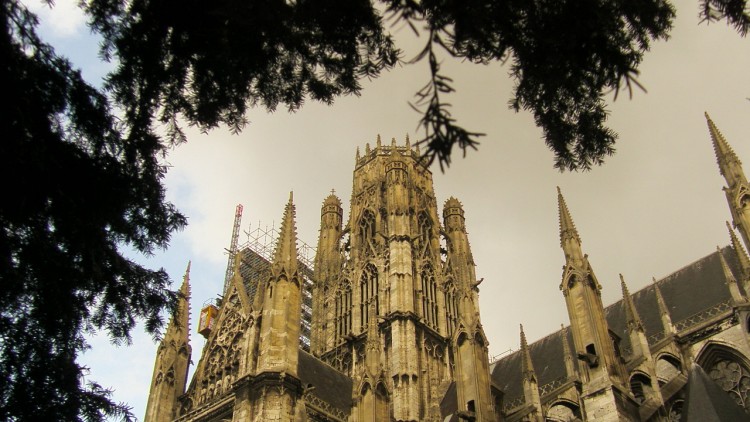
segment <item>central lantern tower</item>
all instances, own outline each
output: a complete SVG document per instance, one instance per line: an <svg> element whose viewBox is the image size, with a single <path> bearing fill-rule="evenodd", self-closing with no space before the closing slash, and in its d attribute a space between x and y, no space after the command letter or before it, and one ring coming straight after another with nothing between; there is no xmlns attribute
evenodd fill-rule
<svg viewBox="0 0 750 422"><path fill-rule="evenodd" d="M421 153L408 144L383 146L378 136L376 147L367 146L363 156L357 151L349 220L344 227L341 201L332 193L323 203L315 269L314 305L311 349L314 354L353 379L353 419L361 421L389 420L406 421L440 420L440 403L450 388L454 387L459 409L480 421L495 420L490 394L487 344L480 321L474 265L465 231L463 210L458 200L450 199L444 208L445 230L441 226L430 172L421 159ZM441 235L446 245L441 249Z"/></svg>

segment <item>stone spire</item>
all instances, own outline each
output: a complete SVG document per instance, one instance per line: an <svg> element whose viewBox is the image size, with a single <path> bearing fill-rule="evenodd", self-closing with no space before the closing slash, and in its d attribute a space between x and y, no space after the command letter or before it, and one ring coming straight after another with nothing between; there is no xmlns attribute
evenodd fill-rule
<svg viewBox="0 0 750 422"><path fill-rule="evenodd" d="M575 261L582 261L583 255L581 248L581 240L575 225L571 216L564 198L559 187L557 187L558 197L559 219L560 241L566 257L566 261L574 260Z"/></svg>
<svg viewBox="0 0 750 422"><path fill-rule="evenodd" d="M289 199L284 212L281 225L279 238L276 247L272 268L275 275L285 274L290 277L297 272L297 249L296 240L297 238L295 220L295 207L293 203L293 192L290 192Z"/></svg>
<svg viewBox="0 0 750 422"><path fill-rule="evenodd" d="M318 244L317 244L314 269L315 273L312 296L311 352L318 357L328 348L333 346L335 341L336 325L334 319L335 306L331 306L335 301L335 287L339 281L343 258L340 248L340 243L342 234L343 212L340 200L332 189L330 195L324 200L321 210L321 218Z"/></svg>
<svg viewBox="0 0 750 422"><path fill-rule="evenodd" d="M726 225L730 235L732 246L738 259L742 273L742 282L747 294L750 294L750 277L750 260L742 244L737 237L729 222L727 220Z"/></svg>
<svg viewBox="0 0 750 422"><path fill-rule="evenodd" d="M525 334L522 325L520 325L520 336L522 360L522 370L524 397L526 404L532 405L533 409L528 416L526 420L542 422L542 410L537 378L533 366Z"/></svg>
<svg viewBox="0 0 750 422"><path fill-rule="evenodd" d="M286 205L271 267L271 273L265 288L260 329L259 349L264 351L258 358L257 372L283 373L296 377L297 371L300 328L302 281L298 273L295 220L295 210L292 193Z"/></svg>
<svg viewBox="0 0 750 422"><path fill-rule="evenodd" d="M750 243L750 208L747 204L750 197L750 186L744 173L739 159L707 114L706 117L720 171L726 182L727 186L723 189L726 196L732 217L733 226L738 229L745 243L746 248Z"/></svg>
<svg viewBox="0 0 750 422"><path fill-rule="evenodd" d="M522 357L522 371L524 379L532 380L533 379L536 383L536 375L533 367L533 363L531 358L530 351L522 324L520 326L520 342Z"/></svg>
<svg viewBox="0 0 750 422"><path fill-rule="evenodd" d="M634 303L633 298L628 289L623 276L620 273L620 276L626 320L632 353L631 357L634 358L646 357L648 360L650 357L650 350L644 327Z"/></svg>
<svg viewBox="0 0 750 422"><path fill-rule="evenodd" d="M177 308L168 325L164 336L158 348L145 417L145 422L163 422L170 421L177 417L178 407L178 398L184 393L187 380L187 375L191 352L191 347L189 343L189 311L190 289L189 276L191 263L189 262L181 285Z"/></svg>
<svg viewBox="0 0 750 422"><path fill-rule="evenodd" d="M622 360L616 350L612 340L601 297L601 287L586 255L582 252L581 241L563 196L558 187L558 200L561 244L565 255L565 260L560 288L564 296L569 317L575 353L578 360L578 376L584 387L581 396L584 406L595 406L602 409L602 414L611 415L607 420L635 420L632 414L633 409L625 409L618 406L618 394L626 394L627 373Z"/></svg>
<svg viewBox="0 0 750 422"><path fill-rule="evenodd" d="M721 174L726 178L730 178L735 176L734 167L740 167L741 163L739 159L709 116L707 112L705 114L714 149ZM728 180L730 187L734 184Z"/></svg>
<svg viewBox="0 0 750 422"><path fill-rule="evenodd" d="M642 331L644 330L642 322L636 309L633 301L632 297L629 292L623 276L622 274L619 274L621 285L623 297L623 304L625 309L626 321L627 326L630 331L637 330Z"/></svg>
<svg viewBox="0 0 750 422"><path fill-rule="evenodd" d="M717 246L717 253L719 257L726 282L728 288L730 292L732 298L735 303L746 302L740 290L738 283L727 263L723 255L719 246Z"/></svg>
<svg viewBox="0 0 750 422"><path fill-rule="evenodd" d="M652 278L654 289L658 307L664 330L666 335L674 334L676 333L668 308L662 295L661 291L655 278Z"/></svg>

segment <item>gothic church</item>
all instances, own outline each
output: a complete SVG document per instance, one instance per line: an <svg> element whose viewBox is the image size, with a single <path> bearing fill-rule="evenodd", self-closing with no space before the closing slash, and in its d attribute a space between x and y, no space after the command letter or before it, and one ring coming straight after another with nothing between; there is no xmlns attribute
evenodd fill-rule
<svg viewBox="0 0 750 422"><path fill-rule="evenodd" d="M560 287L570 318L570 325L529 345L521 326L519 351L490 363L479 308L479 289L461 203L453 197L444 203L440 220L431 177L418 149L407 145L377 145L357 154L349 219L345 222L340 200L333 193L323 202L317 252L312 270L298 260L294 203L290 194L272 259L266 261L249 251L235 254L234 273L214 314L201 315L211 320L206 329L207 340L191 381L186 380L191 354L188 323L189 265L182 286L183 297L157 352L145 421L338 421L653 421L744 420L750 410L750 261L744 248L750 244L750 188L739 160L713 122L706 116L732 217L729 233L731 244L631 295L622 279L623 300L604 308L600 286L565 201L558 188L560 239L565 261Z"/></svg>

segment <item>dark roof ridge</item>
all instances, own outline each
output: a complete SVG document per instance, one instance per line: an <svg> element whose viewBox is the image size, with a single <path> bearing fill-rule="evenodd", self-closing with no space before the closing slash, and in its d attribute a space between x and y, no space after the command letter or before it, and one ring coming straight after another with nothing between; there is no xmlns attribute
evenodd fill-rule
<svg viewBox="0 0 750 422"><path fill-rule="evenodd" d="M655 281L655 283L660 285L684 271L705 260L718 253L718 251L714 251L690 263L671 273ZM654 283L649 283L639 289L632 292L630 296L634 296L640 292L652 288ZM604 309L606 313L611 308L619 304L624 300L621 297L620 299L608 305ZM727 245L720 249L722 252L726 249L731 247L731 245Z"/></svg>
<svg viewBox="0 0 750 422"><path fill-rule="evenodd" d="M681 272L690 268L700 262L701 262L718 253L717 251L714 251L700 258L695 260L688 264L656 281L657 284L661 284ZM552 336L562 332L564 328L560 328L545 336L537 339L529 343L529 347L533 348L536 344L541 342ZM631 297L642 291L645 291L650 288L653 288L653 283L649 283L643 287L631 293ZM608 310L618 305L622 302L622 297L620 299L608 305L604 309L606 315ZM494 364L507 359L516 354L520 349L520 348L492 363ZM726 249L731 247L731 245L727 245L721 248L722 253ZM565 327L570 329L570 324Z"/></svg>
<svg viewBox="0 0 750 422"><path fill-rule="evenodd" d="M299 352L304 353L308 355L318 361L318 362L323 364L329 368L347 377L349 377L349 376L332 366L320 358L301 348L298 348Z"/></svg>

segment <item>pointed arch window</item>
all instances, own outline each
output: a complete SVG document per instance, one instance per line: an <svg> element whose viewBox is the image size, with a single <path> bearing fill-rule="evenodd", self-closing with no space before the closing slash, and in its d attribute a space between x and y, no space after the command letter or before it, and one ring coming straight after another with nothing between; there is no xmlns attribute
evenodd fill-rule
<svg viewBox="0 0 750 422"><path fill-rule="evenodd" d="M365 209L360 219L358 227L359 234L362 244L367 244L375 238L376 228L376 221L374 213L370 209Z"/></svg>
<svg viewBox="0 0 750 422"><path fill-rule="evenodd" d="M444 294L447 332L448 336L452 336L457 327L458 321L458 310L456 293L456 289L452 280L448 280L445 286Z"/></svg>
<svg viewBox="0 0 750 422"><path fill-rule="evenodd" d="M437 330L438 322L437 289L434 272L429 264L423 267L421 272L422 290L422 312L425 323L429 326Z"/></svg>
<svg viewBox="0 0 750 422"><path fill-rule="evenodd" d="M336 341L340 340L352 330L352 294L347 282L344 288L339 290L336 295L335 304L335 313Z"/></svg>
<svg viewBox="0 0 750 422"><path fill-rule="evenodd" d="M420 212L417 218L417 221L419 233L419 240L422 252L429 252L429 247L427 247L430 243L432 236L432 220L426 212Z"/></svg>
<svg viewBox="0 0 750 422"><path fill-rule="evenodd" d="M371 302L374 302L376 314L379 314L379 307L378 294L379 290L378 281L378 272L376 267L372 264L368 264L364 269L360 281L360 303L361 329L364 330L367 326L369 315L369 307Z"/></svg>

